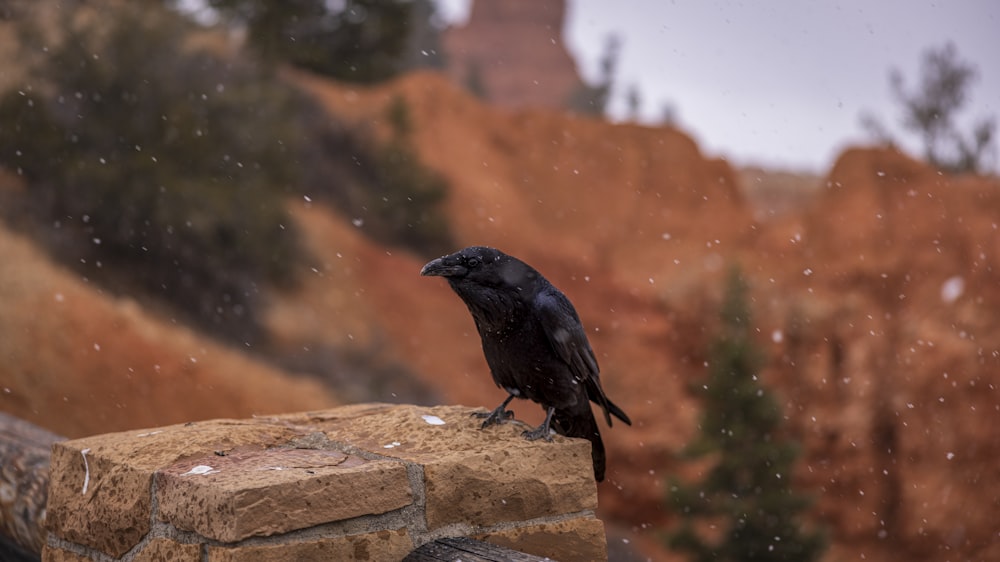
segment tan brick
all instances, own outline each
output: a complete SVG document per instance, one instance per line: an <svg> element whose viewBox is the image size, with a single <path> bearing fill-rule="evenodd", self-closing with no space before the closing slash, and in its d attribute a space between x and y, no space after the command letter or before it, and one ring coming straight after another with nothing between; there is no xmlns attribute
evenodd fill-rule
<svg viewBox="0 0 1000 562"><path fill-rule="evenodd" d="M91 450L84 456L82 451L88 449L79 442L56 443L53 447L50 484L47 508L47 526L52 533L71 542L91 547L114 557L119 557L137 544L149 530L151 502L150 493L151 471L137 469L116 462Z"/></svg>
<svg viewBox="0 0 1000 562"><path fill-rule="evenodd" d="M324 429L331 440L347 442L369 451L424 465L427 524L430 530L452 523L488 526L499 522L516 521L596 509L597 491L593 476L589 441L556 436L552 442L525 440L521 435L525 425L512 423L480 430L481 420L471 417L472 409L454 406L425 408L406 406L368 405L347 411L339 408L328 413L313 413L309 421Z"/></svg>
<svg viewBox="0 0 1000 562"><path fill-rule="evenodd" d="M164 427L152 430L139 430L100 435L59 443L53 446L50 487L47 507L48 529L57 536L78 544L88 546L114 557L119 557L137 544L149 530L152 474L156 469L170 464L182 457L251 445L261 447L283 443L305 434L307 430L256 420L212 420ZM82 490L89 471L86 494ZM85 464L83 450L88 450Z"/></svg>
<svg viewBox="0 0 1000 562"><path fill-rule="evenodd" d="M591 515L572 519L504 530L481 534L474 538L530 554L548 557L564 562L589 562L607 559L607 548L605 530L602 522Z"/></svg>
<svg viewBox="0 0 1000 562"><path fill-rule="evenodd" d="M135 556L131 561L136 562L201 562L201 545L180 543L168 538L157 538L148 542Z"/></svg>
<svg viewBox="0 0 1000 562"><path fill-rule="evenodd" d="M402 560L414 547L406 529L396 529L336 538L327 538L291 543L232 547L212 546L208 548L208 562L257 562L261 561L276 562L326 562L340 560L348 560L389 562Z"/></svg>
<svg viewBox="0 0 1000 562"><path fill-rule="evenodd" d="M225 542L235 542L251 536L267 536L364 515L384 513L409 505L414 499L404 464L391 461L369 461L334 451L310 449L272 449L263 451L242 451L229 455L190 458L164 469L156 475L159 518L183 530L195 531L206 537ZM209 471L199 475L198 470Z"/></svg>
<svg viewBox="0 0 1000 562"><path fill-rule="evenodd" d="M90 558L73 553L59 548L46 545L43 548L41 555L42 562L91 562Z"/></svg>

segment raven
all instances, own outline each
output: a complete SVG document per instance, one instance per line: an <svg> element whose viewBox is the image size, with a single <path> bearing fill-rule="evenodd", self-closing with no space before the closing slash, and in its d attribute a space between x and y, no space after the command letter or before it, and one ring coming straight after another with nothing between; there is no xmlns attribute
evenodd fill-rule
<svg viewBox="0 0 1000 562"><path fill-rule="evenodd" d="M545 420L539 427L522 433L529 440L551 440L550 426L563 435L591 440L595 480L602 481L605 473L605 450L589 400L601 407L608 426L612 425L611 414L630 426L630 418L605 395L600 383L598 364L575 309L567 297L533 268L520 260L493 248L474 246L431 261L421 269L421 276L443 276L469 309L481 338L483 350L494 382L509 395L499 406L485 417L482 428L508 421L514 414L505 407L516 397L529 399L541 405L546 411Z"/></svg>

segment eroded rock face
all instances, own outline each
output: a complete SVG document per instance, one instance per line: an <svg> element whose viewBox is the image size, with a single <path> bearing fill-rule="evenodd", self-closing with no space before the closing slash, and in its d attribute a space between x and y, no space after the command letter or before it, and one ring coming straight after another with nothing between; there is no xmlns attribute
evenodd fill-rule
<svg viewBox="0 0 1000 562"><path fill-rule="evenodd" d="M574 62L561 39L566 9L566 0L508 0L503 2L487 1L474 2L468 22L464 26L447 29L441 39L447 56L447 71L453 82L500 106L514 108L565 108L571 96L582 84Z"/></svg>

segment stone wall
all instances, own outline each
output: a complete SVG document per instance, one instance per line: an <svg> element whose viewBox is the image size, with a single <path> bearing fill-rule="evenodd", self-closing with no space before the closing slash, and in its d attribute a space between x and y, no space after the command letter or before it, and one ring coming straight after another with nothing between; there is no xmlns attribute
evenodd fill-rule
<svg viewBox="0 0 1000 562"><path fill-rule="evenodd" d="M42 555L45 561L111 560L132 561L171 560L177 562L267 560L400 560L417 546L444 536L470 536L525 552L560 560L597 560L607 557L603 523L594 516L597 500L588 442L556 436L553 442L530 442L519 436L524 426L516 422L480 431L471 409L454 406L427 407L361 404L336 409L245 420L215 420L104 435L57 443L53 448L48 506L49 538Z"/></svg>

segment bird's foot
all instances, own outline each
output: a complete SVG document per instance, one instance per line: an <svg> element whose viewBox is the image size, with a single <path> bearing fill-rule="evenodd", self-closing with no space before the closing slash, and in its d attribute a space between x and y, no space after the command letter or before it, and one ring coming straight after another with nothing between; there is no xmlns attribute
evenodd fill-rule
<svg viewBox="0 0 1000 562"><path fill-rule="evenodd" d="M528 440L533 441L541 439L550 442L553 440L549 425L544 423L535 429L523 431L522 436Z"/></svg>
<svg viewBox="0 0 1000 562"><path fill-rule="evenodd" d="M505 405L498 408L488 413L482 412L476 412L472 413L472 417L484 419L480 429L484 429L492 425L500 425L514 418L514 411L505 409Z"/></svg>

